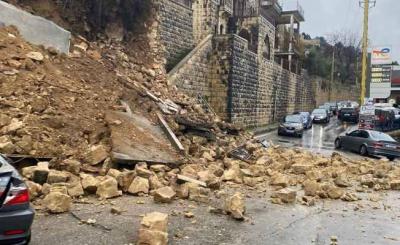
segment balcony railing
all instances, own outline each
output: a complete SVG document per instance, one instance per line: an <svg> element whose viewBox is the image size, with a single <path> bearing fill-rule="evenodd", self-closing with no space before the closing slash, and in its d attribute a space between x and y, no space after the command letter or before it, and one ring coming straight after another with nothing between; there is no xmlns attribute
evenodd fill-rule
<svg viewBox="0 0 400 245"><path fill-rule="evenodd" d="M284 1L280 1L281 3L282 8L284 12L290 12L294 11L298 12L299 15L303 18L304 18L304 10L302 6L301 6L297 0L286 0Z"/></svg>
<svg viewBox="0 0 400 245"><path fill-rule="evenodd" d="M266 7L272 7L279 13L281 13L283 10L279 1L280 0L262 0L261 2L261 6Z"/></svg>

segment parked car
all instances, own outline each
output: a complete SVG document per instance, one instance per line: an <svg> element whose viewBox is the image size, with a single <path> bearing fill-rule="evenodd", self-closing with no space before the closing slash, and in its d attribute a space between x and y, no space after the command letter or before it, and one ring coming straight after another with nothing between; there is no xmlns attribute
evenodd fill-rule
<svg viewBox="0 0 400 245"><path fill-rule="evenodd" d="M345 107L347 108L342 108L339 112L338 116L339 120L344 121L356 123L358 123L359 119L359 112L358 108L350 107Z"/></svg>
<svg viewBox="0 0 400 245"><path fill-rule="evenodd" d="M297 115L289 115L284 118L278 129L278 135L288 135L293 136L302 137L304 129L303 123L304 121L303 117L299 114L295 114Z"/></svg>
<svg viewBox="0 0 400 245"><path fill-rule="evenodd" d="M342 148L346 150L354 151L364 156L371 155L379 155L387 157L390 160L400 157L400 144L390 136L384 133L376 131L370 130L355 130L338 137L335 141L335 148L338 149Z"/></svg>
<svg viewBox="0 0 400 245"><path fill-rule="evenodd" d="M313 120L312 121L311 114L308 112L300 112L299 114L303 117L303 121L304 129L308 129L312 128L312 124Z"/></svg>
<svg viewBox="0 0 400 245"><path fill-rule="evenodd" d="M337 115L338 113L338 104L335 102L328 102L330 103L326 103L329 105L330 109L331 112L332 110L333 115Z"/></svg>
<svg viewBox="0 0 400 245"><path fill-rule="evenodd" d="M328 117L332 117L333 115L333 111L332 113L330 105L325 104L320 106L319 105L319 109L324 109L326 110L328 115L330 116Z"/></svg>
<svg viewBox="0 0 400 245"><path fill-rule="evenodd" d="M312 112L311 116L313 120L314 123L328 123L330 122L330 118L328 113L326 109L316 109Z"/></svg>
<svg viewBox="0 0 400 245"><path fill-rule="evenodd" d="M10 165L10 160L1 155L0 156L0 244L27 244L30 242L31 232L31 227L34 217L34 212L30 205L28 189L22 178L18 173L14 167Z"/></svg>

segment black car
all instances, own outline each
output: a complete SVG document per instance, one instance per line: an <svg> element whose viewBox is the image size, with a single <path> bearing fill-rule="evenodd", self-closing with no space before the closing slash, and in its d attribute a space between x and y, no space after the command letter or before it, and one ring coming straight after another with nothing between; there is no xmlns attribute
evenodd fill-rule
<svg viewBox="0 0 400 245"><path fill-rule="evenodd" d="M15 168L10 165L9 160L0 154L0 244L29 244L31 233L31 227L34 217L34 212L30 205L29 192L27 187L22 178L15 169Z"/></svg>
<svg viewBox="0 0 400 245"><path fill-rule="evenodd" d="M302 116L299 114L295 114L297 115L289 115L284 118L278 129L278 135L284 135L302 137L304 129L304 123L303 125L304 120Z"/></svg>
<svg viewBox="0 0 400 245"><path fill-rule="evenodd" d="M376 131L370 130L356 130L351 132L344 135L338 137L335 141L335 148L342 148L348 150L357 152L360 154L365 156L370 155L379 155L387 157L390 160L400 157L400 144L390 136L384 133Z"/></svg>
<svg viewBox="0 0 400 245"><path fill-rule="evenodd" d="M316 109L312 112L311 116L313 120L313 122L318 123L328 123L330 122L330 118L329 114L327 110L323 108L322 109L320 108L321 109Z"/></svg>
<svg viewBox="0 0 400 245"><path fill-rule="evenodd" d="M339 111L338 118L339 120L349 122L357 123L359 120L359 112L357 108L343 108Z"/></svg>

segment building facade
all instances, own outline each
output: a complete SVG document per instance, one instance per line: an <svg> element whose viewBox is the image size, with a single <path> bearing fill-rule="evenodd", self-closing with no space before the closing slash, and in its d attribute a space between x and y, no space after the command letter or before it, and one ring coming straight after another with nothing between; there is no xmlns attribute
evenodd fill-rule
<svg viewBox="0 0 400 245"><path fill-rule="evenodd" d="M301 65L302 52L300 38L300 24L304 19L304 14L300 6L290 10L284 10L277 0L161 0L157 0L159 35L165 49L166 59L169 81L185 92L199 98L224 120L249 128L260 127L279 120L288 113L311 110L315 105L312 85Z"/></svg>

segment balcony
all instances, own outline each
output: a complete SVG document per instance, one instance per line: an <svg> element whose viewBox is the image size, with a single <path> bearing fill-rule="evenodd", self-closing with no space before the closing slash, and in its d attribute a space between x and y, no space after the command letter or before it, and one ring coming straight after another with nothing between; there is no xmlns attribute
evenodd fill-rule
<svg viewBox="0 0 400 245"><path fill-rule="evenodd" d="M291 18L292 15L294 18L294 22L298 22L297 23L306 21L305 20L304 15L304 11L301 5L297 1L293 2L294 1L285 3L285 5L282 5L283 9L281 16L278 22L278 24L290 24Z"/></svg>
<svg viewBox="0 0 400 245"><path fill-rule="evenodd" d="M261 2L261 6L267 8L272 8L279 14L281 14L283 10L278 0L262 0Z"/></svg>

